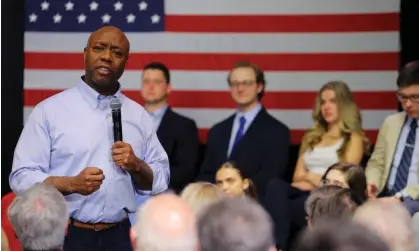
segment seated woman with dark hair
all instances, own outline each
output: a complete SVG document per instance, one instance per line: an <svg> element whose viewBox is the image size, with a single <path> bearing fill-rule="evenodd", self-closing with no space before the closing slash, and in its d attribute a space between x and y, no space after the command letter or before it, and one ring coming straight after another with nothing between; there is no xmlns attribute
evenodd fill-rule
<svg viewBox="0 0 419 251"><path fill-rule="evenodd" d="M357 165L349 163L336 163L328 168L321 180L321 185L334 185L339 186L343 188L347 188L351 189L356 196L364 202L368 199L367 183L364 169Z"/></svg>
<svg viewBox="0 0 419 251"><path fill-rule="evenodd" d="M218 185L227 196L231 196L248 197L258 201L257 192L255 185L249 177L245 172L243 167L237 163L233 161L227 161L219 168L216 174L216 182Z"/></svg>

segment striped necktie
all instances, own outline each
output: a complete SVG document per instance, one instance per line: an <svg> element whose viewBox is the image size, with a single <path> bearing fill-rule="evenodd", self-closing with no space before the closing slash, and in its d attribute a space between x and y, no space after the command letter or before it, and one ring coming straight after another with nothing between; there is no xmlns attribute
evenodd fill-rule
<svg viewBox="0 0 419 251"><path fill-rule="evenodd" d="M397 172L394 186L393 187L391 193L395 195L398 191L399 192L405 188L407 184L409 171L411 164L414 149L415 145L416 133L416 128L418 127L417 120L418 119L413 119L410 125L410 131L407 138L405 145L405 146L400 163L397 169Z"/></svg>

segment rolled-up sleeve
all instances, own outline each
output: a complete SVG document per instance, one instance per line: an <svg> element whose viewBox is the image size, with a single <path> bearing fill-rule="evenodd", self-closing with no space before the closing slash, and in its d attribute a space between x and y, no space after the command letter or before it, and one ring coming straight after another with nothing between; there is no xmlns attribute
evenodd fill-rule
<svg viewBox="0 0 419 251"><path fill-rule="evenodd" d="M143 161L149 165L152 170L153 174L153 179L152 190L150 191L141 190L137 189L137 193L141 195L153 195L161 193L167 190L170 179L170 173L169 162L167 154L161 144L156 134L153 129L151 121L146 115L144 120L145 126L144 128L148 129L147 132L147 136L145 154Z"/></svg>
<svg viewBox="0 0 419 251"><path fill-rule="evenodd" d="M51 140L48 132L47 123L42 106L38 105L34 109L27 121L22 132L16 147L13 160L12 172L9 177L10 188L17 194L22 193L34 185L43 182L48 177L51 148Z"/></svg>

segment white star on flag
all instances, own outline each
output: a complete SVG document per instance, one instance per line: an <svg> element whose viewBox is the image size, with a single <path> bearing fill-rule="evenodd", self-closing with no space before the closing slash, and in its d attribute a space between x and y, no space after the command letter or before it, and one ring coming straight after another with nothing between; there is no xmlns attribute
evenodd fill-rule
<svg viewBox="0 0 419 251"><path fill-rule="evenodd" d="M152 23L159 23L160 19L160 16L157 14L153 14L155 15L151 16Z"/></svg>
<svg viewBox="0 0 419 251"><path fill-rule="evenodd" d="M105 23L109 23L111 18L111 16L110 15L106 13L106 14L102 16L102 22Z"/></svg>
<svg viewBox="0 0 419 251"><path fill-rule="evenodd" d="M143 1L139 3L138 6L140 11L146 10L148 5L145 1Z"/></svg>
<svg viewBox="0 0 419 251"><path fill-rule="evenodd" d="M127 23L133 23L135 20L136 16L131 13L127 16L126 15Z"/></svg>
<svg viewBox="0 0 419 251"><path fill-rule="evenodd" d="M42 11L47 10L49 9L49 5L51 5L46 1L45 1L41 3L41 9Z"/></svg>
<svg viewBox="0 0 419 251"><path fill-rule="evenodd" d="M115 11L122 11L123 4L119 1L114 4Z"/></svg>
<svg viewBox="0 0 419 251"><path fill-rule="evenodd" d="M58 12L57 14L53 16L54 22L55 23L60 23L60 22L62 18L62 17Z"/></svg>
<svg viewBox="0 0 419 251"><path fill-rule="evenodd" d="M91 2L89 6L91 11L96 11L98 8L99 4L94 1L92 2Z"/></svg>
<svg viewBox="0 0 419 251"><path fill-rule="evenodd" d="M29 15L29 19L30 23L32 23L36 22L37 18L37 15L35 13L31 13L33 14Z"/></svg>
<svg viewBox="0 0 419 251"><path fill-rule="evenodd" d="M81 14L77 17L78 19L78 23L85 23L87 16L83 15L85 14Z"/></svg>
<svg viewBox="0 0 419 251"><path fill-rule="evenodd" d="M74 3L73 3L70 1L65 4L66 11L68 11L73 10L74 6Z"/></svg>

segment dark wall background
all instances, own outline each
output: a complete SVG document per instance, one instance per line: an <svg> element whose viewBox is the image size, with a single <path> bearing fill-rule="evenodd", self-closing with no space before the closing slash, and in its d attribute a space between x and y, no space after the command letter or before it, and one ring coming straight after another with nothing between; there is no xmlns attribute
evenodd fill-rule
<svg viewBox="0 0 419 251"><path fill-rule="evenodd" d="M22 129L23 121L23 78L24 56L23 32L24 30L24 0L1 0L1 73L1 117L2 121L1 130L1 192L2 196L10 190L8 178L11 168L14 149Z"/></svg>
<svg viewBox="0 0 419 251"><path fill-rule="evenodd" d="M400 18L400 31L401 45L400 62L402 66L411 61L419 60L419 1L415 0L402 0L400 9L401 13Z"/></svg>
<svg viewBox="0 0 419 251"><path fill-rule="evenodd" d="M1 51L2 69L1 86L2 90L1 103L2 120L1 137L1 173L2 185L1 190L2 196L10 190L8 178L11 168L14 149L22 128L23 122L23 78L24 56L24 19L25 17L23 0L1 0L1 34L2 40ZM400 66L401 66L412 60L419 60L419 0L401 0L400 17L400 44L401 48L400 59ZM290 160L290 169L294 168L299 146L292 146Z"/></svg>

